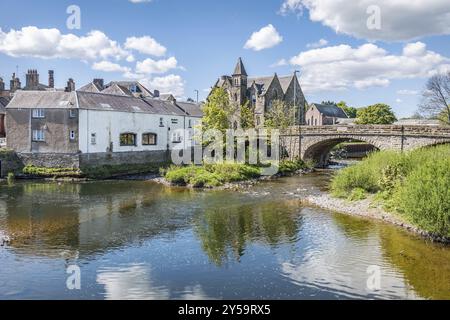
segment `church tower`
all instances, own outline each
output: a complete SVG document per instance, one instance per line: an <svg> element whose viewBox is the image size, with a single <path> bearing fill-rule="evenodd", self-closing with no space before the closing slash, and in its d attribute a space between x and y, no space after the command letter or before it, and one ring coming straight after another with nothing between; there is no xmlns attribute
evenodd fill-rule
<svg viewBox="0 0 450 320"><path fill-rule="evenodd" d="M233 74L232 79L233 83L231 92L232 94L232 101L237 104L242 105L245 103L247 90L247 80L248 76L241 58L239 58Z"/></svg>

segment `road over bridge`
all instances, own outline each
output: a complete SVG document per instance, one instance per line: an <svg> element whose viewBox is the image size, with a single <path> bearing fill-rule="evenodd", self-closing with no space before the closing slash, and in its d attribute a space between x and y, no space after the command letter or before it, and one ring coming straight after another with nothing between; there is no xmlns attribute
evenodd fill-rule
<svg viewBox="0 0 450 320"><path fill-rule="evenodd" d="M382 125L364 125L342 126L337 125L335 126L311 126L293 127L281 133L281 140L282 146L290 156L296 156L300 155L303 160L312 160L319 166L325 166L329 159L329 153L335 146L342 142L355 141L365 142L374 146L380 150L391 150L406 151L428 146L446 143L450 143L450 127L438 126L404 126Z"/></svg>

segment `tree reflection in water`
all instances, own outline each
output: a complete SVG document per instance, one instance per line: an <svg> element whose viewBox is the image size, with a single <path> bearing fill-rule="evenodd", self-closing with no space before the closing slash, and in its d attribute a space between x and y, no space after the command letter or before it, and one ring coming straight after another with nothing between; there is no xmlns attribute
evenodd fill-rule
<svg viewBox="0 0 450 320"><path fill-rule="evenodd" d="M291 200L293 201L276 202L272 201L268 202L262 202L258 204L248 204L218 208L208 209L203 213L196 216L194 224L194 229L202 244L202 248L208 256L210 260L218 266L222 266L225 263L232 257L238 262L244 254L246 247L252 242L258 242L275 247L278 245L288 243L295 244L298 236L301 223L301 215L298 214L300 205L299 201Z"/></svg>

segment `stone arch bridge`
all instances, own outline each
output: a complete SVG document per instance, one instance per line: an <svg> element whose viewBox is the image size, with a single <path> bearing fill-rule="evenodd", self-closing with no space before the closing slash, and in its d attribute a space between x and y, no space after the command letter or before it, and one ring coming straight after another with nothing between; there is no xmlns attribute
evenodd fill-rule
<svg viewBox="0 0 450 320"><path fill-rule="evenodd" d="M375 147L380 150L392 150L405 151L412 150L423 147L446 143L450 143L450 127L430 126L404 126L382 125L354 125L350 126L309 126L293 127L284 131L280 135L281 145L290 156L299 156L304 160L313 160L319 167L324 166L328 163L330 151L339 143L351 141L358 141L365 142Z"/></svg>

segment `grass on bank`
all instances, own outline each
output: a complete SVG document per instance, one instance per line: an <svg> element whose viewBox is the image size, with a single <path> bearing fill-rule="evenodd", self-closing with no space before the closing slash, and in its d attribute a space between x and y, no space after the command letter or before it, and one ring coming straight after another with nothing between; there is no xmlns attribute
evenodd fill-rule
<svg viewBox="0 0 450 320"><path fill-rule="evenodd" d="M450 238L450 145L441 145L436 147L424 148L406 153L402 153L385 151L374 153L357 165L341 170L333 179L331 185L331 192L336 197L352 200L360 200L370 194L376 194L376 198L384 204L385 208L389 211L398 213L412 223L427 231Z"/></svg>
<svg viewBox="0 0 450 320"><path fill-rule="evenodd" d="M223 185L227 183L243 181L258 178L261 176L261 168L259 167L245 164L224 163L222 164L205 164L201 166L188 166L182 167L176 166L172 166L161 172L167 181L175 185L188 185L199 188L206 187L215 187ZM284 161L280 163L279 172L281 175L285 175L307 168L306 164L302 161Z"/></svg>

